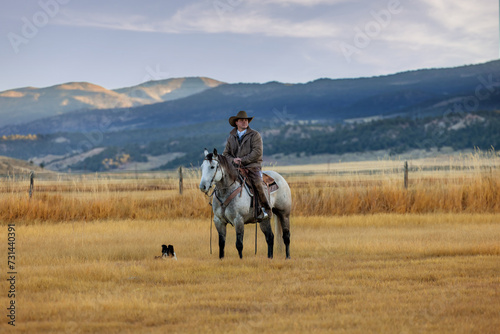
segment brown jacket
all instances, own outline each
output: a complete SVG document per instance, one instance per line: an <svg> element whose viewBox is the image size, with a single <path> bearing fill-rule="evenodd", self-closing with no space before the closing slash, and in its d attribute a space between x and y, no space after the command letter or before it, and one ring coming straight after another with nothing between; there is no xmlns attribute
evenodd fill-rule
<svg viewBox="0 0 500 334"><path fill-rule="evenodd" d="M241 145L238 141L237 129L235 128L230 132L223 155L229 158L231 161L235 158L241 158L241 162L244 167L261 167L263 151L263 144L261 136L258 132L248 127L246 132L241 141Z"/></svg>

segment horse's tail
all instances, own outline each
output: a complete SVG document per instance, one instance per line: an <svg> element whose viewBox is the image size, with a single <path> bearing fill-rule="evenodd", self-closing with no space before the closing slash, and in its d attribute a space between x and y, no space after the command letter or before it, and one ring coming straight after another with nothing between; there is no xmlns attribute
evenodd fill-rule
<svg viewBox="0 0 500 334"><path fill-rule="evenodd" d="M275 225L275 242L277 245L277 247L278 251L282 252L284 244L282 236L283 236L283 231L281 221L277 216L276 214L273 214L273 218Z"/></svg>

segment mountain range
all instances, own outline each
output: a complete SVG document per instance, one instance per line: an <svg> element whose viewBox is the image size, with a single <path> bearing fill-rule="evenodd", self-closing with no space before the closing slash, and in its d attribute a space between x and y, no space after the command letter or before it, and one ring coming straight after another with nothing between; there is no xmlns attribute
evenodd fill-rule
<svg viewBox="0 0 500 334"><path fill-rule="evenodd" d="M10 125L24 123L48 117L55 116L78 110L126 108L167 101L181 98L198 93L210 88L216 87L224 83L208 78L200 77L192 78L175 78L157 81L150 81L136 86L110 90L94 84L85 82L72 82L44 88L27 87L0 92L0 127Z"/></svg>
<svg viewBox="0 0 500 334"><path fill-rule="evenodd" d="M386 76L351 79L320 79L302 84L290 84L275 82L260 84L243 83L227 84L209 78L190 78L151 82L134 87L108 91L91 84L67 84L38 90L46 92L46 99L31 89L14 90L1 93L0 106L3 127L0 127L0 135L39 133L72 132L92 132L106 124L104 132L136 129L169 128L196 124L224 119L240 110L245 110L262 120L284 122L297 121L340 122L353 118L436 115L454 111L494 110L500 108L500 60L481 64L441 69L429 69L405 72ZM87 101L84 109L73 110L84 105L82 101ZM169 100L164 102L152 103L158 99ZM8 119L13 117L17 118L16 124ZM34 119L29 122L18 122L29 118ZM104 108L112 103L114 108ZM74 92L70 99L68 92ZM88 88L72 90L68 88Z"/></svg>
<svg viewBox="0 0 500 334"><path fill-rule="evenodd" d="M88 83L70 83L41 89L25 88L0 92L0 115L2 120L0 130L0 154L35 161L56 170L78 169L89 170L103 170L102 161L112 159L123 160L122 153L137 164L145 163L144 168L172 168L180 164L191 164L200 153L200 147L221 147L229 130L228 117L243 109L255 118L250 126L262 131L269 153L302 154L306 148L314 154L349 152L380 147L386 149L397 148L397 153L412 148L451 145L450 140L458 134L472 136L470 141L454 140L463 144L453 145L454 149L471 148L477 144L487 148L497 143L494 126L498 125L500 105L500 60L486 63L452 68L418 70L377 77L349 79L320 79L306 83L242 83L230 84L208 78L196 77L153 81L132 87L110 90ZM412 135L417 140L426 140L428 135L436 139L430 144L410 143L411 139L403 129L413 123L416 128ZM323 143L321 137L337 142L318 150ZM379 142L373 143L362 133L373 133ZM384 128L391 136L384 135L372 127ZM352 139L352 143L336 136L340 133ZM401 146L396 139L402 136L407 144ZM466 115L481 113L470 120ZM435 127L433 123L447 125L443 128ZM389 120L396 118L404 120L394 123ZM422 122L411 122L417 119L428 119Z"/></svg>

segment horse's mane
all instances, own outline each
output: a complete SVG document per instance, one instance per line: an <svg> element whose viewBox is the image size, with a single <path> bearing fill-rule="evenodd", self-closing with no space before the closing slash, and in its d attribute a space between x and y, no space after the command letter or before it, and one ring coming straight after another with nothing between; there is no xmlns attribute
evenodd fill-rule
<svg viewBox="0 0 500 334"><path fill-rule="evenodd" d="M237 170L232 164L226 156L218 154L217 157L219 164L231 179L233 181L237 180L238 176L238 172Z"/></svg>

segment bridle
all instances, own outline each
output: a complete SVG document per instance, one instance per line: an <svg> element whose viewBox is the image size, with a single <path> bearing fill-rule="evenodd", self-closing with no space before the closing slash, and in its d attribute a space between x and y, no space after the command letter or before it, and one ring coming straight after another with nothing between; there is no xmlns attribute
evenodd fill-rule
<svg viewBox="0 0 500 334"><path fill-rule="evenodd" d="M211 159L217 161L217 165L215 169L215 171L208 187L206 195L210 197L212 197L214 193L217 189L215 186L212 194L208 195L210 188L212 188L213 184L214 184L214 180L217 174L217 172L219 169L219 167L222 174L222 178L224 178L224 170L221 166L220 168L220 162L217 160L215 159ZM230 186L222 188L221 186L220 190L221 190L229 188L236 182L238 181L236 180L234 180L231 184ZM208 161L212 161L206 158L204 160Z"/></svg>
<svg viewBox="0 0 500 334"><path fill-rule="evenodd" d="M205 193L208 197L212 197L216 189L215 186L212 194L208 195L209 190L212 188L214 180L216 176L220 166L220 164L217 160L213 159L211 159L217 161L217 165L215 169L215 171L211 180L208 188L206 193ZM211 160L205 158L206 161L210 161L211 163ZM221 168L221 173L223 172Z"/></svg>

